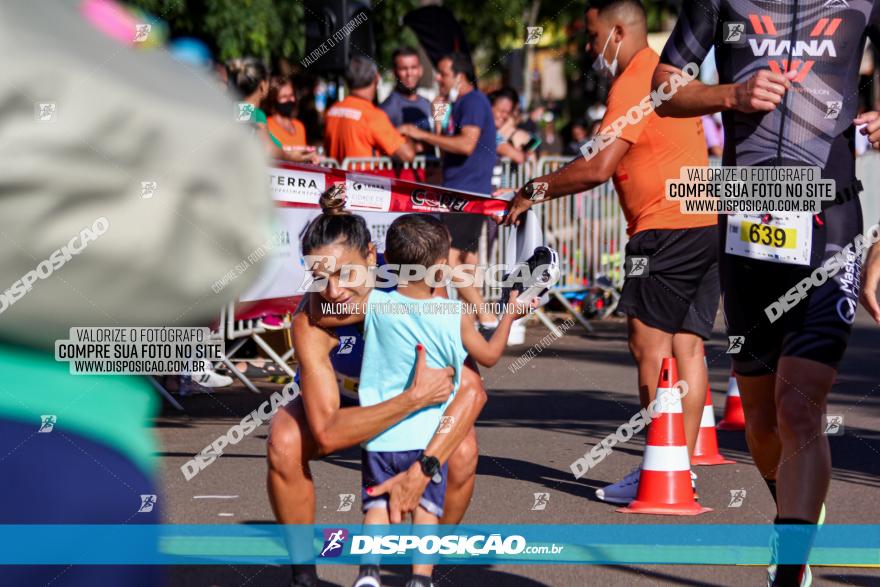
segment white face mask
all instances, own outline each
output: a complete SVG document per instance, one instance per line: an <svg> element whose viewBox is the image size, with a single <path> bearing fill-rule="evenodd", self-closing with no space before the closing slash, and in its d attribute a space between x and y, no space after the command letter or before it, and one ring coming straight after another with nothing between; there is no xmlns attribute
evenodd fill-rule
<svg viewBox="0 0 880 587"><path fill-rule="evenodd" d="M593 64L592 69L601 74L606 74L613 78L616 75L618 66L618 56L621 45L621 43L619 43L613 59L611 63L608 63L605 59L605 52L613 34L613 28L608 37L601 53L596 59Z"/></svg>
<svg viewBox="0 0 880 587"><path fill-rule="evenodd" d="M459 91L460 82L460 78L450 90L448 97L449 102L455 102L459 95L460 89Z"/></svg>

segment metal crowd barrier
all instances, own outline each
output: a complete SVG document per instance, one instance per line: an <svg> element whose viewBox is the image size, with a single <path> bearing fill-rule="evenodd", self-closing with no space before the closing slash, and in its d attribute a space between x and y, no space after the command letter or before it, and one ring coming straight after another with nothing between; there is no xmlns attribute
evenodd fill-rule
<svg viewBox="0 0 880 587"><path fill-rule="evenodd" d="M623 284L623 248L626 242L625 222L613 186L609 183L593 190L544 203L533 208L541 222L545 243L558 251L560 258L560 280L550 293L569 313L589 331L593 328L570 303L564 293L583 290L596 285L596 279L603 275L615 288ZM543 157L536 161L528 161L516 167L507 159L501 161L501 187L516 189L525 184L528 180L554 171L569 161L572 157ZM494 228L488 226L481 241L480 258L488 264L504 263L503 250L510 229L502 228L495 239L487 238ZM487 299L496 300L501 292L484 285L484 294ZM542 312L538 317L554 332L555 327ZM612 299L611 311L616 306L617 291L610 287Z"/></svg>
<svg viewBox="0 0 880 587"><path fill-rule="evenodd" d="M400 162L388 157L378 157L360 158L348 157L344 159L341 164L337 166L343 169L355 171L372 170L390 170L395 168L406 170L422 170L440 167L440 160L434 157L420 155L415 157L412 162Z"/></svg>
<svg viewBox="0 0 880 587"><path fill-rule="evenodd" d="M357 158L349 157L342 160L340 167L346 170L360 171L369 170L391 170L394 166L394 160L389 157ZM399 163L404 166L407 163Z"/></svg>
<svg viewBox="0 0 880 587"><path fill-rule="evenodd" d="M578 290L590 286L602 274L618 287L623 284L623 250L627 240L625 220L613 185L608 182L589 191L558 199L540 205L535 209L541 212L542 226L547 244L558 250L564 265L558 289L566 291ZM538 175L544 175L555 171L572 158L563 157L545 157L539 160Z"/></svg>

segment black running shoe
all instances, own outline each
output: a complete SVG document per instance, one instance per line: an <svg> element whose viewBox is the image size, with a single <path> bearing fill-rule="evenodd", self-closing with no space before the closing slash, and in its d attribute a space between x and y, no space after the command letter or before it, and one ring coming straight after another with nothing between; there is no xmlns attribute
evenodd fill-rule
<svg viewBox="0 0 880 587"><path fill-rule="evenodd" d="M380 567L377 565L361 565L358 576L352 587L382 587L381 580Z"/></svg>
<svg viewBox="0 0 880 587"><path fill-rule="evenodd" d="M523 262L516 265L509 274L504 276L504 282L512 277L516 281L511 288L503 288L502 293L502 302L507 303L512 291L519 291L517 302L527 304L535 297L542 297L554 285L559 281L560 274L558 253L552 248L541 246L534 249L533 255Z"/></svg>
<svg viewBox="0 0 880 587"><path fill-rule="evenodd" d="M292 587L318 587L318 579L315 565L306 565L300 566L292 565L292 577L289 586Z"/></svg>

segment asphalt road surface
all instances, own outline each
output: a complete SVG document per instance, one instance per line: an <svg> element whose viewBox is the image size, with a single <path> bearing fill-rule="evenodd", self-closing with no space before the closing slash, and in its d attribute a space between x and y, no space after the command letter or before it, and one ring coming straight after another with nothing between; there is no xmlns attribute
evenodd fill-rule
<svg viewBox="0 0 880 587"><path fill-rule="evenodd" d="M526 345L508 348L499 366L482 372L490 398L477 423L480 455L475 493L464 522L487 524L674 524L678 523L769 524L773 517L772 499L749 457L742 432L717 432L722 453L736 464L696 468L701 502L715 511L694 517L626 516L593 497L596 488L619 479L640 462L644 444L644 433L617 447L611 455L577 481L568 466L638 410L635 369L628 352L623 321L614 319L596 324L596 332L588 335L579 327L571 329L513 375L506 367L548 332L542 325L529 326ZM266 496L265 424L187 483L179 467L267 398L269 394L253 395L239 386L213 394L183 397L186 416L166 406L156 424L162 448L161 459L165 493L160 498L166 521L173 524L250 524L275 522ZM844 434L830 437L834 465L826 524L880 523L880 431L880 329L861 311L838 381L830 396L828 414L843 415ZM582 585L723 585L728 586L765 585L764 566L713 566L696 564L639 566L553 565L455 566L435 569L435 585L559 586ZM312 464L317 493L318 524L358 524L362 520L358 501L348 512L339 512L340 494L360 494L359 451L349 450ZM284 586L291 578L288 566L223 566L169 567L168 579L174 586ZM716 419L720 419L729 371L726 339L719 328L706 347ZM880 585L880 568L823 567L814 569L814 585ZM324 585L351 585L356 574L355 568L324 565L318 571ZM383 584L397 586L406 583L406 567L384 567ZM747 490L740 507L729 507L732 490ZM536 492L550 494L544 510L533 510ZM268 393L282 386L268 383L260 386Z"/></svg>

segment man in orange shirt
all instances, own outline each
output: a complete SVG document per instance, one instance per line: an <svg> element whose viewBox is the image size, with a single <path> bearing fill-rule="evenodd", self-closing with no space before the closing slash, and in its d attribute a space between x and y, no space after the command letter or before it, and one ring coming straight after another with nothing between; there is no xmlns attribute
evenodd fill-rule
<svg viewBox="0 0 880 587"><path fill-rule="evenodd" d="M375 63L366 57L357 56L352 58L347 68L345 77L350 92L349 96L332 106L325 115L325 151L327 156L341 162L348 157L358 157L393 156L408 163L416 156L413 146L392 125L387 115L374 104L379 78L379 74Z"/></svg>
<svg viewBox="0 0 880 587"><path fill-rule="evenodd" d="M717 255L716 215L680 214L679 203L665 198L665 180L679 177L681 166L708 166L708 160L700 119L660 118L650 107L652 76L660 57L648 47L645 10L638 0L593 0L585 16L589 38L587 48L596 58L594 69L613 78L599 137L582 148L582 155L554 173L529 181L516 195L503 222L510 225L535 202L588 190L613 179L628 226L629 242L626 247L627 275L619 307L628 315L629 348L638 366L639 398L644 408L653 399L663 357L675 356L681 378L688 383L688 394L682 398L688 452L692 455L700 425L708 379L702 342L710 337L720 297ZM627 503L635 498L640 471L638 466L619 482L596 491L599 498L612 503Z"/></svg>

